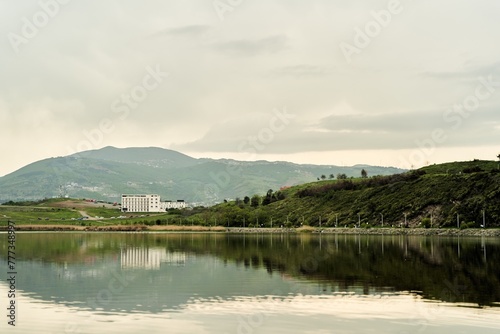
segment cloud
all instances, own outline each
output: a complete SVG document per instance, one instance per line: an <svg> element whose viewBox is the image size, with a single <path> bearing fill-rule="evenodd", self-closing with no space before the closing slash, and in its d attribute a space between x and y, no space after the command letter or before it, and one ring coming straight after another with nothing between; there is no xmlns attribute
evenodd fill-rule
<svg viewBox="0 0 500 334"><path fill-rule="evenodd" d="M163 36L186 37L186 38L197 37L209 31L212 28L208 25L202 25L198 24L196 25L188 25L174 28L170 28L162 30L151 35L155 37Z"/></svg>
<svg viewBox="0 0 500 334"><path fill-rule="evenodd" d="M303 77L313 77L330 75L331 71L327 68L322 66L311 65L305 64L301 64L297 65L287 66L277 68L271 71L271 74L278 76L285 76L302 78Z"/></svg>
<svg viewBox="0 0 500 334"><path fill-rule="evenodd" d="M483 64L477 65L477 64L466 66L464 68L453 71L435 71L423 72L422 76L429 78L443 80L458 80L470 82L477 82L479 77L484 77L493 76L500 80L500 62L494 62L490 64Z"/></svg>
<svg viewBox="0 0 500 334"><path fill-rule="evenodd" d="M276 35L258 40L242 39L219 43L215 45L216 49L226 54L234 56L253 56L265 54L274 54L287 48L288 38L284 35Z"/></svg>
<svg viewBox="0 0 500 334"><path fill-rule="evenodd" d="M300 120L291 122L284 130L273 134L272 140L263 142L258 140L259 136L263 134L264 129L269 128L269 115L263 114L259 117L235 119L217 123L201 137L189 142L176 144L171 148L193 152L228 152L241 153L241 147L249 147L252 140L258 142L254 146L259 148L260 153L297 153L306 151L320 151L410 149L417 147L420 143L431 139L434 130L439 129L443 132L447 139L441 143L435 143L441 147L449 147L483 145L490 145L493 137L500 141L500 133L498 129L498 123L483 121L491 118L496 112L494 108L482 108L462 121L459 127L455 128L456 123L448 122L443 118L444 110L418 111L397 114L393 113L377 114L351 114L331 115L317 120L307 119L302 115Z"/></svg>

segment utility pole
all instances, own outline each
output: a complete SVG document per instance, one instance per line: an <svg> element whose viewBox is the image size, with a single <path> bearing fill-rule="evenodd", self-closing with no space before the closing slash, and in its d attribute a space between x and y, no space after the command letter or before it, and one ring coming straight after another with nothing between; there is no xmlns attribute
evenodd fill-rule
<svg viewBox="0 0 500 334"><path fill-rule="evenodd" d="M360 213L358 213L358 228L360 228L360 221L361 223L360 217Z"/></svg>
<svg viewBox="0 0 500 334"><path fill-rule="evenodd" d="M485 228L486 228L485 212L485 211L483 208L483 223L482 227Z"/></svg>
<svg viewBox="0 0 500 334"><path fill-rule="evenodd" d="M381 217L381 226L383 227L384 222L384 218L383 213L380 213Z"/></svg>

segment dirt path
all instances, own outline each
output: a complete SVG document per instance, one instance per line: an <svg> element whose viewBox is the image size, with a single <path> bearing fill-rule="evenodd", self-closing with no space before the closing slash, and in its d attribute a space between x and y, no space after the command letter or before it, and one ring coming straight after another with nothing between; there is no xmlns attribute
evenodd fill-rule
<svg viewBox="0 0 500 334"><path fill-rule="evenodd" d="M89 218L85 220L95 220L93 221L98 220L94 217L91 217L87 212L83 211L78 211L82 217L87 217Z"/></svg>

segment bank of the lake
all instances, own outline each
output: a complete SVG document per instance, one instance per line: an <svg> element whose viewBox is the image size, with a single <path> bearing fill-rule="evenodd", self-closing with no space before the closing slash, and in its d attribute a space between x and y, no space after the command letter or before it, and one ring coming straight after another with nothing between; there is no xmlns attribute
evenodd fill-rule
<svg viewBox="0 0 500 334"><path fill-rule="evenodd" d="M305 227L301 228L230 228L226 229L226 232L233 233L314 233L337 234L350 234L373 235L413 235L430 236L434 235L445 236L481 236L496 237L500 236L500 229L445 229L431 228L427 229L421 228L320 228Z"/></svg>
<svg viewBox="0 0 500 334"><path fill-rule="evenodd" d="M477 236L500 237L500 229L485 229L427 228L429 229L421 228L319 228L307 226L296 228L256 228L228 227L217 226L213 227L201 226L190 226L168 225L164 226L130 225L85 226L75 225L62 225L20 224L16 226L16 231L64 231L87 232L199 232L222 233L270 233L274 234L285 233L304 233L345 234L374 235L410 235L431 236L435 235L440 236ZM8 226L0 226L0 231L6 231Z"/></svg>

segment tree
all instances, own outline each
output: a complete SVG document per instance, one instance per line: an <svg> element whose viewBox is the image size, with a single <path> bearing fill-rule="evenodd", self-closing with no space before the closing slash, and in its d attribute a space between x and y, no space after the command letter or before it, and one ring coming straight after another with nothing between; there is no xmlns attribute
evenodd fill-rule
<svg viewBox="0 0 500 334"><path fill-rule="evenodd" d="M326 177L323 173L323 175L321 175L321 179L324 180L326 179Z"/></svg>
<svg viewBox="0 0 500 334"><path fill-rule="evenodd" d="M243 204L248 204L250 202L250 198L247 196L245 196L243 202L245 203Z"/></svg>
<svg viewBox="0 0 500 334"><path fill-rule="evenodd" d="M363 178L367 178L368 173L367 172L365 169L362 169L361 172L361 177Z"/></svg>
<svg viewBox="0 0 500 334"><path fill-rule="evenodd" d="M260 196L256 195L254 195L251 199L250 203L252 207L258 207L260 204L261 199Z"/></svg>
<svg viewBox="0 0 500 334"><path fill-rule="evenodd" d="M329 177L330 179L334 179L335 178L334 174L330 174Z"/></svg>
<svg viewBox="0 0 500 334"><path fill-rule="evenodd" d="M338 173L337 175L337 179L340 180L347 179L347 175L344 173Z"/></svg>
<svg viewBox="0 0 500 334"><path fill-rule="evenodd" d="M262 206L263 204L264 206L270 204L272 201L273 190L271 189L269 189L266 194L266 195L263 200L262 202Z"/></svg>

